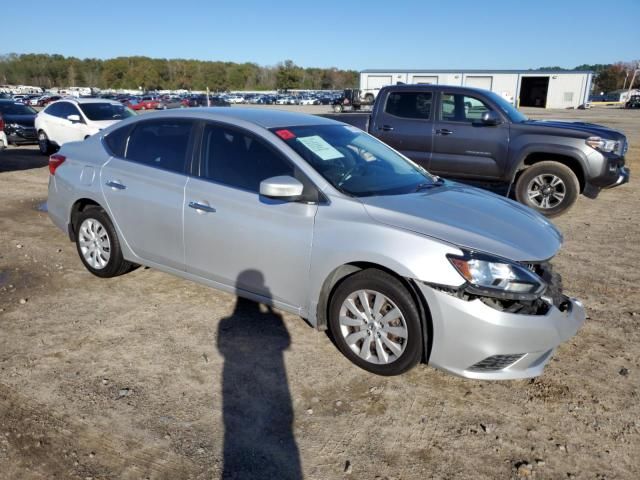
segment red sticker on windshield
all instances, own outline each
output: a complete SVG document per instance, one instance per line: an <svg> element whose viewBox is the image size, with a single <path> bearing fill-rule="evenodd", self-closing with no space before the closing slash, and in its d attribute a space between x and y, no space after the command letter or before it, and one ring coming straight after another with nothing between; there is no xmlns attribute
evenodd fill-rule
<svg viewBox="0 0 640 480"><path fill-rule="evenodd" d="M292 139L296 137L295 134L288 130L284 129L280 130L275 131L276 135L277 135L282 139L286 141Z"/></svg>

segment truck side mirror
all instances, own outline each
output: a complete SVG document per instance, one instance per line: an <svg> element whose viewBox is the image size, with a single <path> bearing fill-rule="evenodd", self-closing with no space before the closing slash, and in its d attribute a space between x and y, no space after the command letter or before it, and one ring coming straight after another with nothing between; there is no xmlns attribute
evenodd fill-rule
<svg viewBox="0 0 640 480"><path fill-rule="evenodd" d="M502 122L500 118L496 112L492 111L487 111L482 114L481 120L484 125L490 126L494 126L498 125Z"/></svg>

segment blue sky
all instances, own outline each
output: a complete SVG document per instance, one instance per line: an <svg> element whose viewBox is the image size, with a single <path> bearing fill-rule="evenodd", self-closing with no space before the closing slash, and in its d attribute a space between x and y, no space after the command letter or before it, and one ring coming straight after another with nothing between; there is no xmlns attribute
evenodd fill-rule
<svg viewBox="0 0 640 480"><path fill-rule="evenodd" d="M583 63L604 63L640 59L640 0L582 1L567 0L503 1L414 1L406 0L357 2L326 0L310 2L282 0L276 1L225 1L109 0L102 2L62 0L50 1L34 0L26 10L22 1L4 1L0 11L0 53L58 53L70 56L104 58L128 55L141 55L163 58L187 58L244 62L272 65L289 58L299 65L360 69L373 68L465 68L515 69L557 65L570 68Z"/></svg>

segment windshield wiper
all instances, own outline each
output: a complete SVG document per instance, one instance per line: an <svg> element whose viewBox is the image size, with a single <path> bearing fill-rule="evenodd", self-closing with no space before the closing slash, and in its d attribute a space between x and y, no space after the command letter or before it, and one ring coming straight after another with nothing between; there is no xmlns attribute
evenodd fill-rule
<svg viewBox="0 0 640 480"><path fill-rule="evenodd" d="M434 181L432 182L426 183L428 182L418 184L414 190L414 192L418 192L424 190L425 190L444 185L444 181L441 177L434 176Z"/></svg>

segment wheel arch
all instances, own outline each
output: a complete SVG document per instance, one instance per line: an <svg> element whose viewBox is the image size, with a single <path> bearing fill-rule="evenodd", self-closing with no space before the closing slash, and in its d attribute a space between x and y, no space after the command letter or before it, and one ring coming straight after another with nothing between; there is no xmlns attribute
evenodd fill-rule
<svg viewBox="0 0 640 480"><path fill-rule="evenodd" d="M419 310L422 329L423 347L422 361L427 364L431 351L433 336L433 325L429 308L426 300L417 287L414 280L406 278L389 268L376 263L363 261L353 261L355 262L346 263L335 268L325 279L321 288L317 306L316 317L316 328L319 330L328 330L328 312L331 298L336 289L343 280L357 272L367 269L376 269L385 272L400 281L403 286L407 289L414 300Z"/></svg>
<svg viewBox="0 0 640 480"><path fill-rule="evenodd" d="M95 200L90 198L85 197L75 201L72 206L70 211L68 224L69 236L70 240L74 242L76 237L77 227L75 224L75 219L78 214L83 211L92 206L103 208L105 208Z"/></svg>
<svg viewBox="0 0 640 480"><path fill-rule="evenodd" d="M543 161L554 161L568 167L576 176L578 180L580 188L580 193L583 193L586 185L586 176L583 164L579 159L568 153L562 152L536 151L529 153L522 159L514 176L512 184L515 185L523 172L529 167Z"/></svg>

